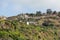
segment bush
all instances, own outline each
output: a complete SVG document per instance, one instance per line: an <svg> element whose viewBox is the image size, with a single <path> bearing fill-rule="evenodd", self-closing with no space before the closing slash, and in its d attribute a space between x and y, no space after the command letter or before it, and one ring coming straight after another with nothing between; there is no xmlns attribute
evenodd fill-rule
<svg viewBox="0 0 60 40"><path fill-rule="evenodd" d="M49 23L47 22L42 23L43 26L49 26Z"/></svg>

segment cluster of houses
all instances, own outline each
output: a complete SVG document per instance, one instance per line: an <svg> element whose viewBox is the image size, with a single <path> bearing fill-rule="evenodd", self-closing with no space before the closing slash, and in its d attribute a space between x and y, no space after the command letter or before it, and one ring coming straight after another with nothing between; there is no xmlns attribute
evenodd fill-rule
<svg viewBox="0 0 60 40"><path fill-rule="evenodd" d="M27 25L32 24L37 24L37 22L35 21L40 20L40 17L35 17L29 16L25 14L20 14L20 15L9 17L6 19L11 20L17 20L21 22L26 22Z"/></svg>
<svg viewBox="0 0 60 40"><path fill-rule="evenodd" d="M38 22L36 21L43 19L47 19L53 17L51 18L56 17L59 19L60 19L60 17L59 17L56 15L46 15L46 14L42 16L30 16L26 14L18 14L20 15L8 17L2 16L0 18L1 19L7 20L5 19L10 20L18 20L20 22L25 22L27 25L32 24L38 25Z"/></svg>
<svg viewBox="0 0 60 40"><path fill-rule="evenodd" d="M25 14L23 14L19 17L22 17L24 19L24 23L25 21L27 25L32 24L38 25L37 24L37 20L40 20L40 17L35 17L29 16ZM20 21L21 21L21 20L20 19Z"/></svg>
<svg viewBox="0 0 60 40"><path fill-rule="evenodd" d="M0 20L6 20L8 18L4 16L0 16Z"/></svg>

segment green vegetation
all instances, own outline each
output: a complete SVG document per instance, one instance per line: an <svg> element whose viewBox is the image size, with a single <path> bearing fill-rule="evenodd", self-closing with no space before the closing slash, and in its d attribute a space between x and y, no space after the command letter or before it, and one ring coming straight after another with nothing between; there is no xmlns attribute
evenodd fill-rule
<svg viewBox="0 0 60 40"><path fill-rule="evenodd" d="M60 40L60 12L54 11L50 10L52 9L47 9L46 13L42 13L41 11L36 11L36 13L32 13L20 14L16 16L6 17L8 18L4 17L1 17L0 20L0 40Z"/></svg>
<svg viewBox="0 0 60 40"><path fill-rule="evenodd" d="M59 29L60 31L59 27L60 29L60 27L49 26L45 27L47 26L40 26L28 25L25 23L17 21L11 21L5 20L1 20L0 23L0 40L59 40L60 38L60 34L58 33L60 33ZM52 24L51 23L51 25L52 25Z"/></svg>

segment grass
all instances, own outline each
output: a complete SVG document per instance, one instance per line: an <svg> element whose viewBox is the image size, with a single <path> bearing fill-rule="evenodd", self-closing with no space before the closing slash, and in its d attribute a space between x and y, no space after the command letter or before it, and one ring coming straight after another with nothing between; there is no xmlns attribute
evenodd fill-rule
<svg viewBox="0 0 60 40"><path fill-rule="evenodd" d="M59 32L60 28L59 30L60 26L58 29L58 27L50 26L45 27L47 26L37 26L31 25L27 25L24 23L21 24L19 21L12 21L14 22L10 21L4 21L6 20L0 22L1 23L3 23L3 25L0 25L1 26L6 27L4 25L8 26L9 27L11 28L7 29L8 28L5 29L0 27L0 40L2 38L4 40L9 40L7 39L14 40L59 40L59 36L57 35L60 35L59 33L60 31ZM6 22L10 25L6 25L5 23Z"/></svg>

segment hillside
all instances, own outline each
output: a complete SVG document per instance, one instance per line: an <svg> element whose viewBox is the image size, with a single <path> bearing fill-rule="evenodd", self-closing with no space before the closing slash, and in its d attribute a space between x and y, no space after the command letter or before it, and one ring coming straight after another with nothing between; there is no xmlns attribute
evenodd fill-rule
<svg viewBox="0 0 60 40"><path fill-rule="evenodd" d="M60 12L55 12L57 11L51 12L50 8L48 12L47 10L47 13L43 13L43 15L40 11L35 14L34 12L34 14L32 13L28 14L30 13L23 14L19 14L15 16L7 17L3 17L5 16L0 17L0 40L60 40Z"/></svg>
<svg viewBox="0 0 60 40"><path fill-rule="evenodd" d="M28 25L25 23L17 21L13 21L5 20L1 20L0 23L0 40L60 40L60 27L50 26L45 27L47 26L38 26L32 25Z"/></svg>

